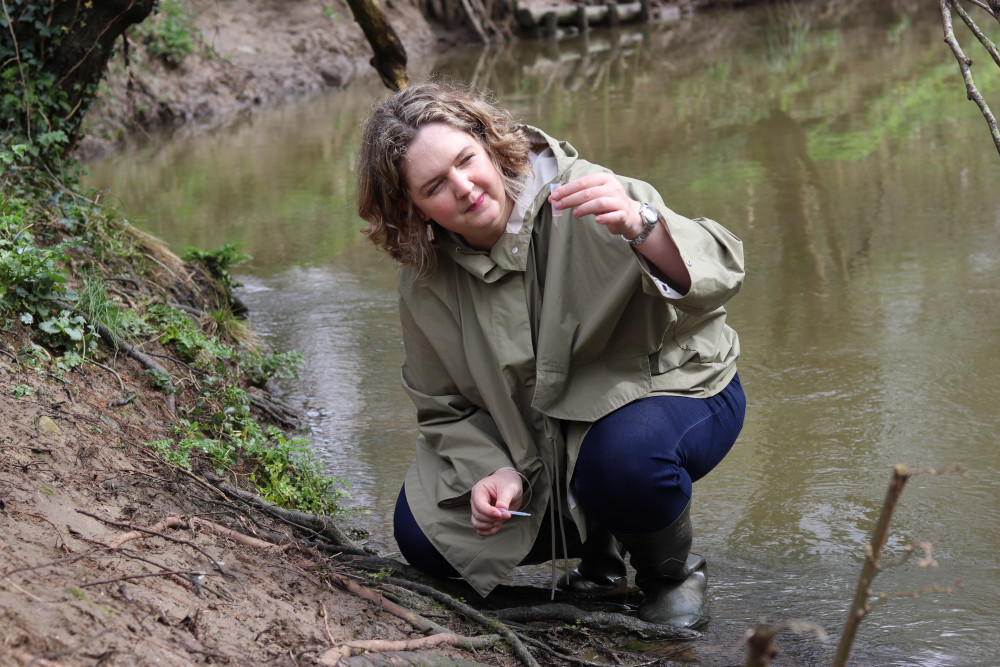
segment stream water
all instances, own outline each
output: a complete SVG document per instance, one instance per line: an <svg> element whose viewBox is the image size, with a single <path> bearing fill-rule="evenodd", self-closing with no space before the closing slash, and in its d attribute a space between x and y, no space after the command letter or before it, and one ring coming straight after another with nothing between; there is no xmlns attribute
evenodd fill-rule
<svg viewBox="0 0 1000 667"><path fill-rule="evenodd" d="M456 51L412 66L414 77L437 71L493 89L518 117L574 144L587 159L653 183L675 211L718 219L745 241L748 269L745 287L728 310L744 346L739 370L750 401L745 428L730 456L694 489L695 545L710 563L711 639L672 657L712 665L742 664L742 633L759 619L812 621L834 636L829 642L783 632L779 664L828 664L861 568L864 550L895 462L920 470L963 465L968 475L922 473L911 478L893 520L886 559L900 561L906 544L930 541L937 567L919 568L915 558L878 574L876 590L900 594L962 583L954 592L892 598L876 604L857 636L854 665L1000 665L1000 462L997 427L1000 398L1000 189L996 188L997 153L979 109L967 100L956 62L942 41L937 13L899 14L880 2L831 26L808 3L686 18L678 22L560 40ZM390 514L414 445L413 409L399 387L401 352L392 264L365 244L353 204L351 158L367 108L386 92L373 77L324 96L285 104L212 128L181 128L89 165L91 185L109 188L132 221L166 239L179 253L186 245L209 249L234 241L255 258L238 271L255 324L279 349L299 349L307 363L286 397L305 411L310 436L329 473L349 481L357 524L370 531L369 545L395 556ZM974 71L982 91L1000 91L1000 81L984 53ZM547 585L547 576L528 570L513 581Z"/></svg>

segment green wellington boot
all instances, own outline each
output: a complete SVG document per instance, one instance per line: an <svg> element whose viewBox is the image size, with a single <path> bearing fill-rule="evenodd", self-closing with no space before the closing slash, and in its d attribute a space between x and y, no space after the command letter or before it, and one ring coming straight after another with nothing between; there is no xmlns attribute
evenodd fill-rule
<svg viewBox="0 0 1000 667"><path fill-rule="evenodd" d="M702 624L705 620L707 578L705 558L691 553L692 533L689 511L690 504L675 521L663 529L651 533L615 534L630 555L630 561L636 571L636 583L644 595L638 614L640 619L649 622L688 628Z"/></svg>
<svg viewBox="0 0 1000 667"><path fill-rule="evenodd" d="M595 527L588 530L588 540L584 543L580 565L558 578L557 587L562 590L588 595L605 595L625 592L627 588L627 572L619 543L610 532L601 528Z"/></svg>

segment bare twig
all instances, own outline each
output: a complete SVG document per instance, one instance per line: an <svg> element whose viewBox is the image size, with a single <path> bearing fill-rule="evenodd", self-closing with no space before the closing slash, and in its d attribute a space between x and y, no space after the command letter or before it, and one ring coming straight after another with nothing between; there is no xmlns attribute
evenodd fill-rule
<svg viewBox="0 0 1000 667"><path fill-rule="evenodd" d="M50 520L42 516L31 513L25 512L25 515L47 522L50 525L55 529L57 536L63 550L72 554L72 551L66 544L58 527Z"/></svg>
<svg viewBox="0 0 1000 667"><path fill-rule="evenodd" d="M329 615L324 604L321 603L322 612L322 616L324 620L326 634L331 644L331 645L336 643L332 636L332 635L329 623Z"/></svg>
<svg viewBox="0 0 1000 667"><path fill-rule="evenodd" d="M208 559L219 572L226 576L236 579L234 575L227 570L214 558L203 549L197 545L187 540L179 539L151 529L136 528L124 523L112 521L81 509L76 509L75 511L95 519L109 525L155 535L172 542L186 545L196 550ZM168 527L172 527L178 525L173 522L174 518L179 521L179 517L171 517L165 522Z"/></svg>
<svg viewBox="0 0 1000 667"><path fill-rule="evenodd" d="M996 64L1000 67L1000 55L994 43L986 36L960 3L956 1L953 5L955 10L969 29L977 38L993 59Z"/></svg>
<svg viewBox="0 0 1000 667"><path fill-rule="evenodd" d="M113 583L123 582L128 580L153 577L168 577L172 578L179 577L183 577L189 580L193 577L203 576L202 573L183 571L172 571L169 570L155 573L145 573L130 575L125 575L111 579L104 580L82 584L80 584L80 588L84 588Z"/></svg>
<svg viewBox="0 0 1000 667"><path fill-rule="evenodd" d="M60 559L37 565L21 567L0 574L0 580L6 579L12 575L17 573L31 571L47 567L58 565L69 564L88 557L92 555L97 549L70 557Z"/></svg>
<svg viewBox="0 0 1000 667"><path fill-rule="evenodd" d="M944 31L944 40L950 47L959 65L966 87L968 98L976 103L985 118L996 147L1000 154L1000 129L995 118L986 102L973 81L970 68L973 61L965 55L957 41L952 23L951 8L957 6L957 0L939 0L940 9Z"/></svg>
<svg viewBox="0 0 1000 667"><path fill-rule="evenodd" d="M898 463L894 468L892 477L870 541L866 548L866 557L855 593L833 662L833 667L845 667L851 651L860 623L870 611L869 598L871 594L871 586L879 568L879 561L888 536L888 530L891 518L903 489L910 475L907 466Z"/></svg>
<svg viewBox="0 0 1000 667"><path fill-rule="evenodd" d="M106 365L88 358L84 360L107 371L113 374L119 382L120 388L124 393L125 390L125 386L123 381L120 375L113 369Z"/></svg>

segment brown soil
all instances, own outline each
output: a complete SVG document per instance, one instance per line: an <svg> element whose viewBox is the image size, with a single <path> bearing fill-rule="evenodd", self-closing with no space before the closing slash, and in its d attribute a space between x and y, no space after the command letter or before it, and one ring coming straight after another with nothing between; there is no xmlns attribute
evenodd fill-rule
<svg viewBox="0 0 1000 667"><path fill-rule="evenodd" d="M347 642L372 639L401 640L424 636L409 623L382 609L385 600L367 588L375 603L343 590L347 582L374 583L367 572L394 565L353 549L321 550L315 532L297 530L209 484L203 476L164 463L143 443L174 438L169 425L188 413L196 396L185 385L187 371L179 364L167 362L178 388L174 406L152 386L139 363L103 344L91 360L58 378L18 356L29 343L28 332L17 323L0 337L0 554L0 665L55 665L322 664L322 654ZM421 659L475 658L470 652L444 647L429 649ZM514 664L504 648L489 648L479 657L489 664ZM438 614L434 618L462 635L484 632ZM144 345L146 354L168 353L151 342ZM424 613L427 603L409 601L408 607ZM288 545L291 538L314 540L313 544ZM335 664L373 664L360 657ZM372 560L367 566L358 566L358 556ZM408 572L401 563L394 573Z"/></svg>
<svg viewBox="0 0 1000 667"><path fill-rule="evenodd" d="M110 65L107 85L98 104L88 113L85 138L77 152L84 158L109 150L131 133L163 125L223 117L293 96L300 96L348 84L354 77L372 71L369 61L373 53L345 1L309 2L302 0L232 0L209 2L186 1L200 38L195 51L176 67L145 54L134 27L129 34L128 65L120 53ZM438 44L454 43L467 39L465 31L448 33L430 25L409 2L388 2L386 12L392 25L402 27L398 32L410 58L419 56ZM162 20L156 14L147 21Z"/></svg>

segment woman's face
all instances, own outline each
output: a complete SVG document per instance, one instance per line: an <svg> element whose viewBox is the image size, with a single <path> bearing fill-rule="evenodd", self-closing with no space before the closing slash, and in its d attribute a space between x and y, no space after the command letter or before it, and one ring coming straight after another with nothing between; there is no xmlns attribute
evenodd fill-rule
<svg viewBox="0 0 1000 667"><path fill-rule="evenodd" d="M462 236L471 247L489 250L505 231L507 221L513 208L513 202L506 194L502 177L477 139L470 134L443 123L432 123L421 128L407 150L403 170L409 196L423 216Z"/></svg>

